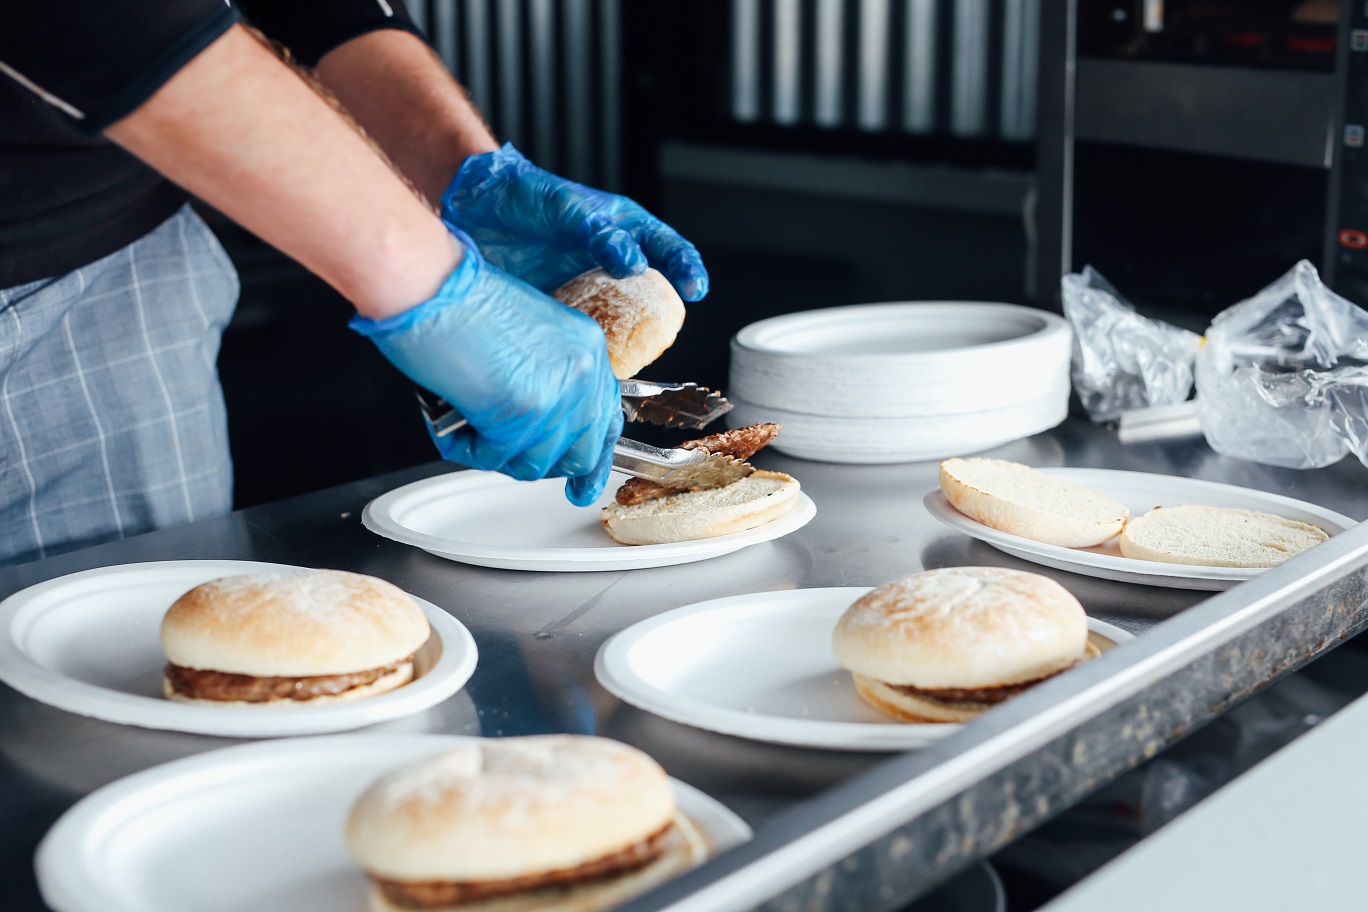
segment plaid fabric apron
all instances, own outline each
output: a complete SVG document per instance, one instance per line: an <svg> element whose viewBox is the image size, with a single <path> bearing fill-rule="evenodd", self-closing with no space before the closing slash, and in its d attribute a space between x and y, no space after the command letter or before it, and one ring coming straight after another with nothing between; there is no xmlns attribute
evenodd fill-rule
<svg viewBox="0 0 1368 912"><path fill-rule="evenodd" d="M231 468L224 403L215 367L221 334L232 314L239 288L234 268L210 231L188 205L147 235L122 250L65 275L0 291L0 565L22 562L171 525L223 514L231 509Z"/></svg>

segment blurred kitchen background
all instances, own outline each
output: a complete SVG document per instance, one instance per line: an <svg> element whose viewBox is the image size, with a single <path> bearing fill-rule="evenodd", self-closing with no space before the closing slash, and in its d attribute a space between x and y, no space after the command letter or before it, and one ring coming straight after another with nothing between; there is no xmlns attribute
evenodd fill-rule
<svg viewBox="0 0 1368 912"><path fill-rule="evenodd" d="M1358 59L1368 51L1368 9L1347 0L633 0L409 0L436 50L467 88L497 133L549 170L639 199L698 245L712 274L712 293L691 308L679 340L648 375L725 386L728 339L745 323L795 310L868 301L945 299L1003 301L1057 308L1059 275L1091 263L1144 310L1202 330L1211 316L1308 258L1351 300L1368 302L1361 276L1368 275L1368 176L1359 160L1365 129L1344 111L1368 111ZM229 406L240 508L433 459L407 383L345 325L352 308L302 269L222 219L213 219L243 278L243 293L219 360Z"/></svg>

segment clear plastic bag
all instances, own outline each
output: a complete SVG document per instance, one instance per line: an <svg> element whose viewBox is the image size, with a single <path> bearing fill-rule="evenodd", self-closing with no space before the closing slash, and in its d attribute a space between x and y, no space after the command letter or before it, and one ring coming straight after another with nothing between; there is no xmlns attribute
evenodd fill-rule
<svg viewBox="0 0 1368 912"><path fill-rule="evenodd" d="M1368 466L1368 313L1325 287L1311 263L1302 260L1274 284L1216 316L1203 339L1185 330L1139 316L1091 267L1062 281L1065 312L1075 331L1073 377L1076 390L1094 421L1114 420L1123 411L1184 401L1190 385L1195 383L1201 428L1212 448L1223 455L1292 468L1315 468L1335 463L1352 451Z"/></svg>
<svg viewBox="0 0 1368 912"><path fill-rule="evenodd" d="M1315 468L1335 463L1352 451L1368 466L1368 317L1368 313L1325 287L1311 263L1303 261L1269 287L1218 315L1207 332L1206 343L1196 360L1196 383L1202 429L1213 449L1230 456L1292 468Z"/></svg>
<svg viewBox="0 0 1368 912"><path fill-rule="evenodd" d="M1200 337L1192 332L1141 316L1098 272L1086 266L1081 274L1070 274L1061 281L1064 312L1074 331L1072 370L1073 386L1093 422L1115 421L1123 411L1186 401L1193 384L1193 360L1200 344Z"/></svg>

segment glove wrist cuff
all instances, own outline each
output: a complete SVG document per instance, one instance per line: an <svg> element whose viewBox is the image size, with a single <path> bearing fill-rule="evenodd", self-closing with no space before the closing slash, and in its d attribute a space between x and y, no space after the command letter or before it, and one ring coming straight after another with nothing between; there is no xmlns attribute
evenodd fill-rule
<svg viewBox="0 0 1368 912"><path fill-rule="evenodd" d="M401 313L377 320L357 314L348 323L349 328L373 340L408 331L414 326L434 317L438 312L463 300L474 286L486 264L470 236L446 222L447 230L464 246L462 260L432 297Z"/></svg>
<svg viewBox="0 0 1368 912"><path fill-rule="evenodd" d="M451 218L450 213L460 210L460 203L485 192L496 183L506 179L506 174L523 166L534 167L512 144L506 142L498 150L469 156L463 161L440 198L440 206L444 216Z"/></svg>

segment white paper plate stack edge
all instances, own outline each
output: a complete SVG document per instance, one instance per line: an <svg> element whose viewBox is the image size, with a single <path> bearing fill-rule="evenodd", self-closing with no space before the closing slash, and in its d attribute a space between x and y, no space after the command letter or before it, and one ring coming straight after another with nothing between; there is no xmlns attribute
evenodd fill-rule
<svg viewBox="0 0 1368 912"><path fill-rule="evenodd" d="M1072 334L1065 320L1051 313L1008 304L977 302L896 302L814 310L769 319L747 326L732 341L728 394L737 407L728 417L732 427L762 421L779 421L785 428L773 447L790 455L829 462L868 463L932 460L981 451L1055 427L1067 415Z"/></svg>

